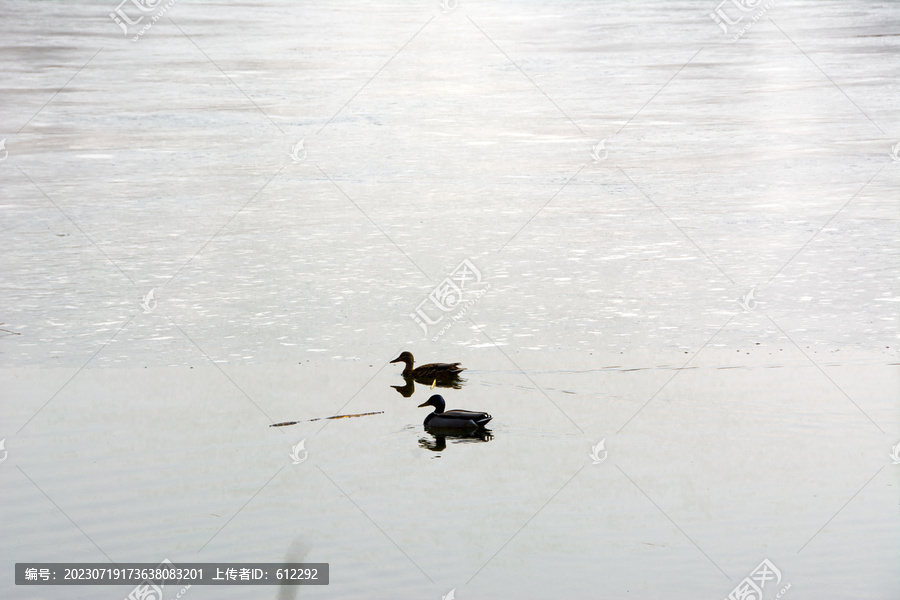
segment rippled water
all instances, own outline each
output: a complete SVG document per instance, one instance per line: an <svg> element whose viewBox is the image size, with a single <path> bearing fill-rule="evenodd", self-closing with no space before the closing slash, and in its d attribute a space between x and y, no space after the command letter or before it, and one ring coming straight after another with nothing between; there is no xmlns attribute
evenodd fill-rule
<svg viewBox="0 0 900 600"><path fill-rule="evenodd" d="M122 598L131 587L16 587L15 562L302 561L331 563L330 586L311 588L192 587L185 598L441 598L652 598L725 597L765 558L778 567L786 597L896 598L899 594L898 468L890 454L900 441L897 357L899 156L896 161L900 12L894 3L774 4L735 42L710 19L715 2L617 4L437 2L419 5L177 3L134 43L108 18L117 5L3 1L0 133L8 154L1 164L0 365L3 508L0 583L3 598ZM490 433L477 438L439 438L423 430L424 401L436 390L454 407L491 412ZM467 369L461 389L405 389L395 357L406 349L423 361L461 361ZM289 455L301 440L309 455L297 465ZM306 419L368 412L381 414L330 421ZM411 315L436 321L424 332ZM455 279L466 263L472 279Z"/></svg>

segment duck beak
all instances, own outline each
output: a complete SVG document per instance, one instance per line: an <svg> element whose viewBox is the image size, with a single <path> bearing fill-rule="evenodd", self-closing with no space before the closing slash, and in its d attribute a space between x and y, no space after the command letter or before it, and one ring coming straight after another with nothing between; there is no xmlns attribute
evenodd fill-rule
<svg viewBox="0 0 900 600"><path fill-rule="evenodd" d="M423 407L431 405L429 400L419 405L418 407Z"/></svg>
<svg viewBox="0 0 900 600"><path fill-rule="evenodd" d="M401 358L399 357L395 359L389 362L392 363L401 362Z"/></svg>

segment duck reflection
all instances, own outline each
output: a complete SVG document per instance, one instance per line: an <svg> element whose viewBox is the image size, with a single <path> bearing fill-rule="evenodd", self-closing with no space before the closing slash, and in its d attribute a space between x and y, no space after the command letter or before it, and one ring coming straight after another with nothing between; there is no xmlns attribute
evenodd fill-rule
<svg viewBox="0 0 900 600"><path fill-rule="evenodd" d="M439 452L445 450L447 446L447 440L450 439L451 443L475 443L491 441L494 437L491 431L486 429L480 429L476 431L464 432L435 428L426 428L426 437L419 438L419 447L435 452Z"/></svg>
<svg viewBox="0 0 900 600"><path fill-rule="evenodd" d="M404 397L408 398L412 396L415 391L415 384L417 383L423 386L427 386L429 389L433 387L443 388L460 389L466 380L461 378L457 375L452 376L446 376L442 378L416 378L409 376L404 376L404 385L400 386L394 385L390 386Z"/></svg>

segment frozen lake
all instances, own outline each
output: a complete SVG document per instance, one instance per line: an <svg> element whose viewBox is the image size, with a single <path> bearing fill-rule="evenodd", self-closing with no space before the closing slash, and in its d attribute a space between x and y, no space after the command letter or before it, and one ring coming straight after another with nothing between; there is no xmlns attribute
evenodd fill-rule
<svg viewBox="0 0 900 600"><path fill-rule="evenodd" d="M182 597L201 598L460 598L725 598L766 559L778 570L762 598L900 598L900 393L898 309L900 298L900 4L885 2L654 2L631 5L592 2L260 3L163 2L145 11L132 4L0 1L0 229L5 243L0 259L0 448L2 599L122 599L133 587L15 586L16 562L328 562L331 585L318 587L191 587ZM405 386L394 358L406 349L420 362L461 361L467 369L460 389L438 389L451 407L487 411L495 417L482 438L444 439L423 430L428 385ZM272 422L381 411L378 415L269 428ZM301 440L305 459L290 456Z"/></svg>

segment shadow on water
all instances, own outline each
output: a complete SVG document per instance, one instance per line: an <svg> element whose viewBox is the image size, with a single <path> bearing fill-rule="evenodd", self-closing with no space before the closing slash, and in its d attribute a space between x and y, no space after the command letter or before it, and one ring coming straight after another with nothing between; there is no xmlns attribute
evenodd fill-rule
<svg viewBox="0 0 900 600"><path fill-rule="evenodd" d="M446 450L448 438L453 444L487 442L491 441L494 437L491 430L483 429L467 432L462 432L450 430L444 430L436 428L426 428L426 437L419 438L419 447L435 452Z"/></svg>
<svg viewBox="0 0 900 600"><path fill-rule="evenodd" d="M430 390L432 387L443 388L460 389L467 381L456 375L437 378L415 378L408 376L404 376L404 386L391 386L404 397L408 398L412 396L415 391L415 384L428 387Z"/></svg>
<svg viewBox="0 0 900 600"><path fill-rule="evenodd" d="M303 542L298 535L292 541L285 555L284 563L303 563L310 550ZM295 585L284 584L278 587L277 600L294 600L299 592L301 586Z"/></svg>

